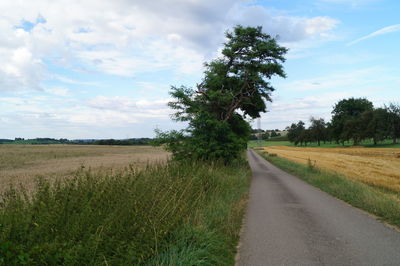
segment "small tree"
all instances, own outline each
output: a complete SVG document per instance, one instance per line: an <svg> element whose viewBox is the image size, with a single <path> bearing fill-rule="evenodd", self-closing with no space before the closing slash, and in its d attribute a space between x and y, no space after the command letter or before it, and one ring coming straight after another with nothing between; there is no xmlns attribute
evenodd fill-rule
<svg viewBox="0 0 400 266"><path fill-rule="evenodd" d="M313 140L316 140L318 144L319 147L320 145L320 141L324 139L325 139L326 131L326 126L325 122L323 118L317 119L313 117L310 118L311 125L309 129Z"/></svg>
<svg viewBox="0 0 400 266"><path fill-rule="evenodd" d="M390 125L388 120L390 119L389 114L386 109L382 108L378 108L371 111L367 111L363 113L362 118L362 122L365 128L364 133L364 137L368 138L372 138L375 146L379 141L383 140L390 134L389 129Z"/></svg>
<svg viewBox="0 0 400 266"><path fill-rule="evenodd" d="M390 103L389 106L385 106L385 110L387 111L388 115L388 126L389 134L393 140L393 144L396 144L397 139L400 138L400 105L398 104Z"/></svg>
<svg viewBox="0 0 400 266"><path fill-rule="evenodd" d="M293 123L288 130L288 132L287 136L289 141L292 142L296 145L300 143L300 145L303 145L304 141L305 143L306 135L305 130L306 130L304 125L305 125L303 121L299 121L297 124Z"/></svg>
<svg viewBox="0 0 400 266"><path fill-rule="evenodd" d="M282 64L285 60L284 56L288 49L278 45L275 39L268 35L263 33L261 27L248 27L236 26L233 31L225 33L227 40L222 51L222 57L205 64L206 69L204 78L195 90L184 87L172 87L171 95L175 100L168 105L177 112L172 116L177 121L188 121L188 128L180 132L174 131L168 133L158 132L158 143L165 143L167 149L171 151L175 158L218 159L222 158L227 162L238 157L246 147L251 128L246 120L246 117L255 118L259 117L261 112L266 112L266 101L271 101L270 93L275 90L268 81L274 76L285 77Z"/></svg>
<svg viewBox="0 0 400 266"><path fill-rule="evenodd" d="M263 140L268 140L270 138L270 134L267 132L266 132L262 134L261 137Z"/></svg>
<svg viewBox="0 0 400 266"><path fill-rule="evenodd" d="M273 139L273 137L278 137L279 136L277 132L273 130L272 130L270 135Z"/></svg>

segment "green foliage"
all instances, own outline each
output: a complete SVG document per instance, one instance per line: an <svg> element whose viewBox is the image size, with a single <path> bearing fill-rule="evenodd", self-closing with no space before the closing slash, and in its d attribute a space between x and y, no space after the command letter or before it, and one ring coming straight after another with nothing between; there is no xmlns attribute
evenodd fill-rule
<svg viewBox="0 0 400 266"><path fill-rule="evenodd" d="M271 131L271 138L281 136L279 134L274 131Z"/></svg>
<svg viewBox="0 0 400 266"><path fill-rule="evenodd" d="M269 139L269 140L259 142L257 141L249 141L248 143L248 147L250 148L257 147L280 146L294 146L294 143L291 142L286 140L287 141L278 141L273 139ZM371 148L400 148L400 144L399 143L395 144L392 143L392 140L388 139L382 141L375 145L372 139L366 139L359 143L360 146ZM344 145L333 142L329 142L321 143L320 147L316 142L312 142L307 145L309 147L314 147L329 148L346 147L350 147L352 146L352 142L345 142Z"/></svg>
<svg viewBox="0 0 400 266"><path fill-rule="evenodd" d="M272 137L273 137L271 133L271 135L270 137L270 135L268 132L263 133L261 134L261 138L262 140L266 140L270 138L271 137Z"/></svg>
<svg viewBox="0 0 400 266"><path fill-rule="evenodd" d="M364 112L373 110L373 103L364 98L350 98L348 99L344 99L338 102L334 107L332 114L332 118L333 136L337 141L341 140L343 141L352 139L356 146L362 139L362 133L364 124L361 121L361 117Z"/></svg>
<svg viewBox="0 0 400 266"><path fill-rule="evenodd" d="M249 170L245 162L241 161L228 166L218 163L206 163L182 161L151 167L139 172L132 168L119 172L100 175L82 171L73 178L51 184L44 180L38 180L37 192L30 196L22 189L10 189L1 197L0 208L0 265L139 265L150 265L170 263L174 265L227 265L232 264L239 233L249 182L248 178Z"/></svg>
<svg viewBox="0 0 400 266"><path fill-rule="evenodd" d="M303 145L315 141L320 146L322 140L325 144L326 141L332 142L334 140L337 144L341 143L344 147L345 142L353 141L353 145L359 145L366 140L372 140L373 144L375 145L391 138L395 145L397 138L400 138L400 106L392 103L388 106L384 106L384 108L374 108L372 103L364 98L350 98L339 101L334 107L332 112L333 116L331 122L325 123L323 118L317 119L312 117L310 120L311 124L307 130L305 127L304 122L300 121L296 124L293 123L290 127L287 127L288 133L288 139L296 145L298 144Z"/></svg>
<svg viewBox="0 0 400 266"><path fill-rule="evenodd" d="M320 145L321 140L327 139L326 138L326 124L323 118L317 119L313 117L312 116L310 120L311 124L309 129L312 137L312 139L316 140L319 147Z"/></svg>
<svg viewBox="0 0 400 266"><path fill-rule="evenodd" d="M288 139L290 142L294 142L295 144L296 145L300 143L302 145L305 141L306 133L305 124L303 121L299 121L297 124L293 123L288 130L288 136L287 134Z"/></svg>
<svg viewBox="0 0 400 266"><path fill-rule="evenodd" d="M362 114L361 121L363 124L365 129L363 131L363 138L372 138L375 145L379 142L384 140L389 133L388 123L389 115L386 109L378 108L371 111L367 111Z"/></svg>
<svg viewBox="0 0 400 266"><path fill-rule="evenodd" d="M90 142L90 144L97 145L150 145L150 144L152 141L152 139L148 138L139 138L137 139L118 140L113 139L95 140L97 141Z"/></svg>
<svg viewBox="0 0 400 266"><path fill-rule="evenodd" d="M400 105L398 104L390 103L389 106L385 106L385 108L388 113L388 127L389 135L392 139L393 140L393 144L395 144L397 139L400 138Z"/></svg>
<svg viewBox="0 0 400 266"><path fill-rule="evenodd" d="M270 94L274 89L268 81L275 75L285 77L281 63L285 61L284 56L288 49L278 46L275 39L263 33L261 27L248 27L236 26L233 32L226 33L227 41L222 52L222 57L205 64L206 70L202 81L195 90L183 86L179 87L172 87L171 95L175 100L168 105L177 112L172 116L175 120L188 122L188 127L185 131L157 132L158 139L156 143L160 144L164 143L167 149L172 152L175 159L188 158L203 159L207 160L222 159L227 163L239 157L242 151L246 148L251 129L245 117L255 118L259 117L261 112L266 112L266 101L271 101Z"/></svg>

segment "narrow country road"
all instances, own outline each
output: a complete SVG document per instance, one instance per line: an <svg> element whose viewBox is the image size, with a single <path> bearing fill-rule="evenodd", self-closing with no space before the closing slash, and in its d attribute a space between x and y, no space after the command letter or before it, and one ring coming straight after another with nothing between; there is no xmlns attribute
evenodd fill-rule
<svg viewBox="0 0 400 266"><path fill-rule="evenodd" d="M282 265L400 265L400 232L390 228L359 210L354 208L307 184L301 180L273 166L253 151L249 150L247 155L253 174L253 178L250 193L250 199L241 238L237 263L242 266L271 265L275 266Z"/></svg>

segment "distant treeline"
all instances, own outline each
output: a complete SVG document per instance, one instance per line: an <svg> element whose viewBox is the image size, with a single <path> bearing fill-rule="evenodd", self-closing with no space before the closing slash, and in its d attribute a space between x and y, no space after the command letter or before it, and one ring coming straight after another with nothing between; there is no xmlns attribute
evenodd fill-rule
<svg viewBox="0 0 400 266"><path fill-rule="evenodd" d="M251 135L249 136L249 140L259 140L257 139L266 140L288 140L286 135L287 133L286 131L282 131L278 129L268 130L256 129L252 129L251 131Z"/></svg>
<svg viewBox="0 0 400 266"><path fill-rule="evenodd" d="M40 138L30 139L18 138L13 139L15 140L9 139L0 139L0 144L63 144L70 143L71 141L67 139L61 138L62 139L46 138Z"/></svg>
<svg viewBox="0 0 400 266"><path fill-rule="evenodd" d="M149 138L137 138L121 140L109 139L99 139L101 140L93 139L70 140L63 138L59 139L49 138L37 138L33 139L15 138L14 140L10 139L0 139L0 144L30 144L34 145L45 144L64 144L87 145L150 145L153 139Z"/></svg>
<svg viewBox="0 0 400 266"><path fill-rule="evenodd" d="M140 138L136 139L118 140L113 139L97 140L93 142L91 142L91 144L98 145L150 145L152 140L153 139L147 138Z"/></svg>
<svg viewBox="0 0 400 266"><path fill-rule="evenodd" d="M361 142L368 139L372 140L374 145L386 140L391 140L394 144L400 137L400 105L392 103L380 108L374 108L373 103L365 98L350 98L339 101L334 107L332 111L332 118L330 122L326 122L321 118L318 119L313 117L310 119L311 125L306 129L305 124L302 120L295 124L294 122L290 127L286 127L288 140L292 142L296 145L307 145L307 143L316 142L319 146L321 142L334 142L343 144L352 140L353 145L357 145Z"/></svg>

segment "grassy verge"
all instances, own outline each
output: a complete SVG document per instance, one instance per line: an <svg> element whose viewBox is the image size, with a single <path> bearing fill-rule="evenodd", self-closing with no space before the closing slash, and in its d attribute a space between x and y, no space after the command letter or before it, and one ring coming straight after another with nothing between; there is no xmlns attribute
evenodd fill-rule
<svg viewBox="0 0 400 266"><path fill-rule="evenodd" d="M267 153L259 152L264 158L278 167L298 177L328 193L356 207L375 215L384 221L394 225L400 228L400 202L396 196L391 193L386 193L379 189L364 184L359 182L352 181L340 175L315 168L311 164L308 166L301 165L283 158L276 156L269 156Z"/></svg>
<svg viewBox="0 0 400 266"><path fill-rule="evenodd" d="M296 146L292 143L288 141L267 140L259 141L253 140L248 142L248 147L250 148L262 146L262 147L275 146ZM373 144L372 140L365 140L357 146L361 146L371 148L400 148L400 143L398 144L394 144L393 145L392 140L386 140L381 142L376 145ZM302 147L325 148L336 148L353 147L353 142L349 141L350 142L345 142L345 144L344 145L333 142L332 143L328 142L324 143L322 141L319 147L316 142L308 143L307 146L302 146L298 145L297 147Z"/></svg>
<svg viewBox="0 0 400 266"><path fill-rule="evenodd" d="M249 184L249 170L245 161L228 166L195 162L184 162L148 167L144 172L129 168L117 173L94 174L89 171L79 171L73 179L50 184L44 180L38 180L37 192L33 196L26 194L22 188L10 189L2 195L0 202L0 265L15 265L19 264L40 265L228 265L234 264L234 257Z"/></svg>

